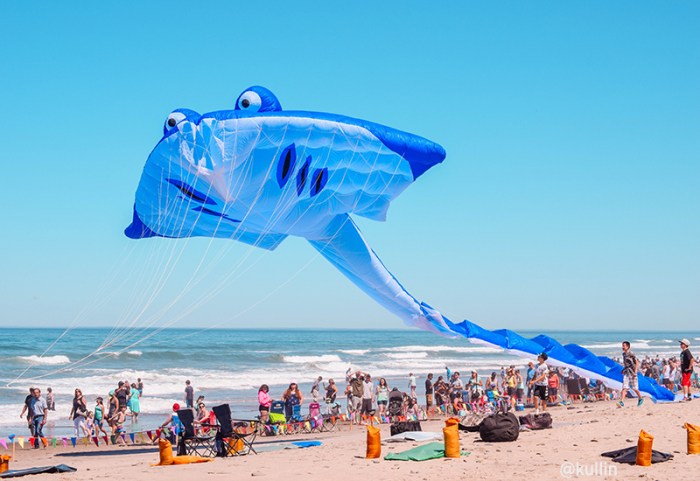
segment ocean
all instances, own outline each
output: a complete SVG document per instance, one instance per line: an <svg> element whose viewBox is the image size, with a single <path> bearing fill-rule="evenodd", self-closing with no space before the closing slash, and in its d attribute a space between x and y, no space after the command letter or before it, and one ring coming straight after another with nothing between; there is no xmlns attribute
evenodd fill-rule
<svg viewBox="0 0 700 481"><path fill-rule="evenodd" d="M421 380L430 372L443 376L447 365L454 371L468 372L474 369L485 375L511 364L523 368L528 360L510 355L500 350L472 344L464 339L453 339L418 330L333 330L279 329L275 330L171 329L0 329L0 348L4 363L0 378L0 438L10 434L29 435L26 426L18 417L29 386L41 387L43 396L51 386L56 396L56 407L44 432L50 436L63 436L72 434L72 422L68 420L73 390L80 387L92 407L96 396L106 397L120 379L134 382L140 377L144 384L139 424L127 428L134 431L155 428L167 417L174 402L183 402L185 381L191 380L196 396L203 395L208 406L229 402L236 418L250 418L257 414L257 390L262 383L269 384L272 397L277 400L290 382L298 382L305 396L309 397L311 383L319 374L325 381L334 377L342 393L345 383L345 373L349 367L371 373L374 378L385 377L390 385L406 391L409 372L419 376L419 395L423 392ZM597 355L620 356L620 341L629 340L638 356L679 356L678 339L684 337L700 342L700 332L627 332L551 331L546 333L564 344L574 342L590 349ZM519 331L529 338L543 332Z"/></svg>

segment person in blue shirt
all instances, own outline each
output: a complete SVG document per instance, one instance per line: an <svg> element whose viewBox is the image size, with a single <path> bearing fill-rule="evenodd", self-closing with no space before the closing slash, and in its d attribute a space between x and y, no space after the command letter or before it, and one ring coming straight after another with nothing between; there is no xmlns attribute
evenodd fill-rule
<svg viewBox="0 0 700 481"><path fill-rule="evenodd" d="M528 404L533 402L532 397L532 388L530 384L535 372L534 364L532 361L528 363L528 367L526 375L526 385L528 386L527 391L527 400Z"/></svg>

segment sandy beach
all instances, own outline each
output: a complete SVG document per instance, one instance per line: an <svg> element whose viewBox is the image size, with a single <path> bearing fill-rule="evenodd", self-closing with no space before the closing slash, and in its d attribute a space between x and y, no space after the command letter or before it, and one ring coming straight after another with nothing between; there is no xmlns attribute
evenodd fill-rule
<svg viewBox="0 0 700 481"><path fill-rule="evenodd" d="M341 425L335 432L294 436L259 437L255 444L261 453L233 458L218 458L209 463L180 466L151 466L159 460L155 446L105 447L86 446L39 449L18 449L10 468L15 469L63 463L78 468L78 472L51 475L51 479L69 479L77 481L113 478L117 472L121 479L160 479L174 481L182 479L224 479L256 477L290 480L314 478L340 480L374 479L413 480L449 479L502 480L539 479L546 480L588 478L607 479L691 479L700 467L700 456L686 455L686 431L682 428L685 422L700 424L698 402L663 404L647 402L641 407L616 408L612 402L582 403L552 408L550 412L554 420L553 429L521 432L518 440L510 443L485 443L480 441L478 433L460 432L462 450L471 453L459 459L441 459L417 462L365 460L366 436L364 427ZM654 435L654 449L675 455L673 460L646 467L617 464L599 455L603 452L635 445L641 428ZM303 449L277 449L292 440L320 440L324 445ZM420 443L408 441L401 443L383 443L382 456L412 448ZM581 466L598 466L596 474L579 476L566 470L577 464ZM439 432L444 425L442 417L422 422L423 430ZM389 425L381 425L382 440L389 437Z"/></svg>

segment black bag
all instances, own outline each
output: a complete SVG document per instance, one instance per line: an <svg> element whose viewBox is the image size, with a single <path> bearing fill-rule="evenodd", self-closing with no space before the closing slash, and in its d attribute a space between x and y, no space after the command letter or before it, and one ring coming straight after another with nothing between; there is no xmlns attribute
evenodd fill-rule
<svg viewBox="0 0 700 481"><path fill-rule="evenodd" d="M391 436L405 432L414 431L422 431L421 425L419 421L403 421L399 422L395 422L391 424L390 429Z"/></svg>
<svg viewBox="0 0 700 481"><path fill-rule="evenodd" d="M509 442L517 440L519 435L519 423L515 415L511 413L505 414L495 414L488 417L483 420L479 427L479 431L481 439L486 442Z"/></svg>
<svg viewBox="0 0 700 481"><path fill-rule="evenodd" d="M602 453L601 456L613 458L612 461L615 462L629 464L636 464L637 449L636 445L631 447L614 451ZM672 454L660 452L655 450L652 450L651 464L672 460L673 456Z"/></svg>
<svg viewBox="0 0 700 481"><path fill-rule="evenodd" d="M552 424L552 419L550 413L544 412L546 413L532 414L527 414L529 415L519 417L520 424L529 428L533 430L538 430L551 428Z"/></svg>

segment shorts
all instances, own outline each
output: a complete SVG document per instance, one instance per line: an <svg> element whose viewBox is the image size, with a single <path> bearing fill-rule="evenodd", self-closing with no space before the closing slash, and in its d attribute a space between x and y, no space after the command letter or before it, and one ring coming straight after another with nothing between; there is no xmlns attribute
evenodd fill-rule
<svg viewBox="0 0 700 481"><path fill-rule="evenodd" d="M555 398L557 397L558 389L556 388L551 388L551 386L548 390L548 393L550 397L554 397Z"/></svg>
<svg viewBox="0 0 700 481"><path fill-rule="evenodd" d="M360 411L364 414L368 414L373 410L372 407L372 399L364 399L364 398L360 401L362 401L362 411Z"/></svg>
<svg viewBox="0 0 700 481"><path fill-rule="evenodd" d="M259 411L260 413L264 412L268 413L270 409L268 406L260 405L259 406Z"/></svg>
<svg viewBox="0 0 700 481"><path fill-rule="evenodd" d="M383 405L385 406L389 403L388 402L387 400L383 400L381 401L377 401L378 406L379 405Z"/></svg>
<svg viewBox="0 0 700 481"><path fill-rule="evenodd" d="M426 393L426 406L428 407L432 406L433 402L433 394L431 393Z"/></svg>
<svg viewBox="0 0 700 481"><path fill-rule="evenodd" d="M691 385L691 376L692 372L688 371L690 372L684 372L682 375L681 382L681 386L688 387L692 386Z"/></svg>
<svg viewBox="0 0 700 481"><path fill-rule="evenodd" d="M513 397L515 393L515 388L513 387L507 387L507 395L511 397Z"/></svg>
<svg viewBox="0 0 700 481"><path fill-rule="evenodd" d="M519 388L517 389L516 390L516 398L519 399L523 399L524 391L524 389Z"/></svg>
<svg viewBox="0 0 700 481"><path fill-rule="evenodd" d="M548 395L547 390L547 386L537 385L535 385L533 391L534 397L538 398L542 400L546 400Z"/></svg>
<svg viewBox="0 0 700 481"><path fill-rule="evenodd" d="M625 389L638 389L638 379L636 375L623 374L623 381L622 388Z"/></svg>
<svg viewBox="0 0 700 481"><path fill-rule="evenodd" d="M353 396L350 401L350 411L353 412L358 412L360 411L362 399L359 397L355 397Z"/></svg>
<svg viewBox="0 0 700 481"><path fill-rule="evenodd" d="M100 420L95 420L94 423L97 428L102 429L103 427L104 420L102 419L98 419Z"/></svg>

